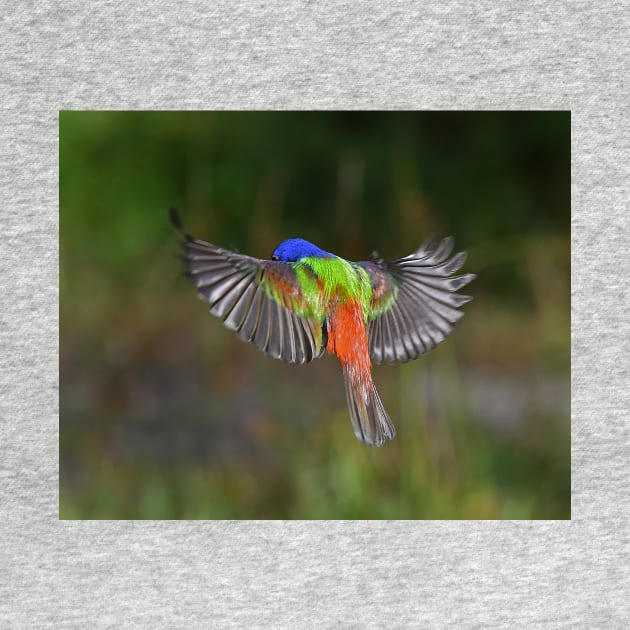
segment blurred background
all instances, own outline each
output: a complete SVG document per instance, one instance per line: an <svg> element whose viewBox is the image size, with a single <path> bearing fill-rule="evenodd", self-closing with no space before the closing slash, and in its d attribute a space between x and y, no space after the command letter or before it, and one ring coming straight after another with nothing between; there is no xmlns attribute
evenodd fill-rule
<svg viewBox="0 0 630 630"><path fill-rule="evenodd" d="M570 113L556 112L60 112L60 517L66 519L570 519ZM374 379L399 435L380 449L364 446L352 435L339 364L331 355L301 367L270 359L223 327L196 296L178 258L178 239L166 216L169 205L178 206L186 230L199 238L265 259L285 237L300 236L348 259L363 260L375 249L386 258L409 254L430 234L455 236L456 249L470 252L463 270L479 276L464 292L475 296L454 333L432 352L407 365L374 367Z"/></svg>

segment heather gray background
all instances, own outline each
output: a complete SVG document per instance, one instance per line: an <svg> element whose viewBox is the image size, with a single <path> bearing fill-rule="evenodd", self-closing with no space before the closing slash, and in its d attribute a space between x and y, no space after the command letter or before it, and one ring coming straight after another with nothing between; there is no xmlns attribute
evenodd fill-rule
<svg viewBox="0 0 630 630"><path fill-rule="evenodd" d="M630 441L628 423L627 232L629 152L628 45L630 14L626 3L477 2L455 7L448 3L253 2L236 6L226 2L163 2L157 3L4 3L0 25L2 126L0 147L2 320L0 330L0 478L2 497L0 528L0 626L5 627L509 627L627 627L630 614L628 595L628 460ZM58 292L57 111L62 108L442 108L560 108L573 110L572 237L573 243L572 522L58 522Z"/></svg>

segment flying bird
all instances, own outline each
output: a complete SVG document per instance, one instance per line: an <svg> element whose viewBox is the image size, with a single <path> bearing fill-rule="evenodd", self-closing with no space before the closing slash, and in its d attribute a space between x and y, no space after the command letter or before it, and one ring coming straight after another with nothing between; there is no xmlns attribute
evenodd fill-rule
<svg viewBox="0 0 630 630"><path fill-rule="evenodd" d="M370 445L378 446L395 437L396 431L382 403L371 376L371 364L392 364L418 358L446 339L463 313L459 308L473 298L456 292L475 278L474 274L453 275L464 265L467 253L461 252L451 257L453 238L428 239L414 252L402 258L386 261L373 254L370 260L358 262L348 261L301 238L291 238L280 243L269 260L255 258L228 250L184 234L183 246L189 275L196 284L198 296L210 304L210 311L242 339L252 343L271 357L291 363L304 364L320 357L327 351L337 356L342 366L347 401L354 433L359 440ZM171 221L181 232L181 224L175 211L171 210Z"/></svg>

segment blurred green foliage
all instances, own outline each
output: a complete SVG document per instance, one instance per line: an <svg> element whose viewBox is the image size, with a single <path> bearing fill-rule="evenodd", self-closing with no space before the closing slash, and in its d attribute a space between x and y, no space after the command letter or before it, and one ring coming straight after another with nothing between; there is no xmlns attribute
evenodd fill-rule
<svg viewBox="0 0 630 630"><path fill-rule="evenodd" d="M60 112L60 518L302 518L311 519L570 518L570 115L560 112ZM376 248L385 258L406 255L431 233L451 235L471 255L464 269L480 276L468 289L475 298L452 336L432 352L409 365L374 368L376 383L399 435L379 450L358 443L351 430L339 366L332 356L302 367L275 362L239 340L211 316L181 272L175 235L166 218L169 204L180 208L187 231L201 238L263 258L285 237L300 236L349 259L363 259Z"/></svg>

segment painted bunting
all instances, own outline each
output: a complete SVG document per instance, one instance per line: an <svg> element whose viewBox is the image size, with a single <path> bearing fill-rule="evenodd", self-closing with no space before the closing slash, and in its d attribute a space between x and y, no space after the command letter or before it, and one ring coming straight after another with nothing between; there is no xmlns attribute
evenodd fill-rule
<svg viewBox="0 0 630 630"><path fill-rule="evenodd" d="M449 259L454 244L451 236L442 240L428 239L412 255L385 262L374 253L369 261L350 262L300 238L287 239L277 247L269 260L254 258L184 235L183 247L189 275L195 283L199 297L210 304L210 312L218 317L243 340L251 342L269 356L291 363L306 363L322 356L326 350L337 356L342 366L347 401L354 432L358 440L377 447L395 436L395 429L382 403L371 376L371 362L391 364L409 361L432 349L452 332L454 324L464 315L458 308L473 298L455 292L477 277L473 274L453 275L466 261L466 252L461 252ZM181 230L178 216L172 211L171 220Z"/></svg>

